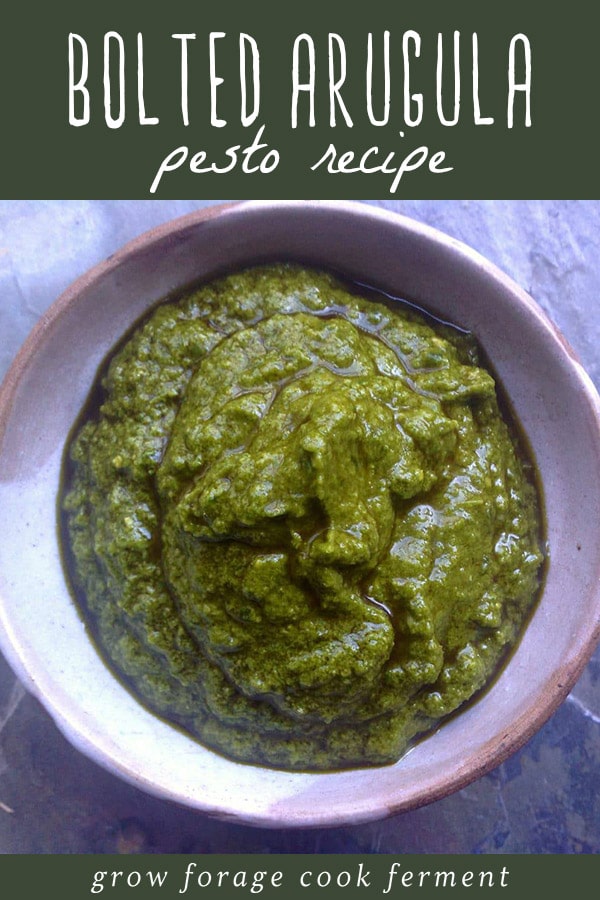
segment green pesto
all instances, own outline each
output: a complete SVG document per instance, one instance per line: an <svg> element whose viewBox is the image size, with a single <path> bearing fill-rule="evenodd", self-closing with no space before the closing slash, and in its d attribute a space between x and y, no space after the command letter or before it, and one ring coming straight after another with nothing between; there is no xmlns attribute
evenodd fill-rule
<svg viewBox="0 0 600 900"><path fill-rule="evenodd" d="M513 435L499 411L493 377L478 364L476 345L468 335L432 322L405 305L358 294L331 275L287 265L257 267L216 281L160 306L118 350L103 373L100 405L90 412L72 442L63 502L67 557L75 589L105 656L148 707L235 759L292 769L319 769L388 763L399 758L415 736L431 729L487 683L520 630L537 592L541 562L539 508L536 492Z"/></svg>

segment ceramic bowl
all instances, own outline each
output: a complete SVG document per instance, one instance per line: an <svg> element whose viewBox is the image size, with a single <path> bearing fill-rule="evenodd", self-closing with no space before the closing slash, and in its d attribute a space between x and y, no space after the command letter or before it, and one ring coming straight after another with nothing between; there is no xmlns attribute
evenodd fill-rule
<svg viewBox="0 0 600 900"><path fill-rule="evenodd" d="M364 204L345 202L251 202L201 211L148 232L76 281L40 320L9 371L0 395L0 646L27 688L43 703L67 738L96 762L144 790L228 820L273 827L326 826L375 820L441 798L493 768L524 743L561 703L591 655L600 634L600 406L594 388L567 344L530 298L502 272L466 246L426 226ZM103 358L133 322L152 305L178 287L265 259L295 259L332 268L354 279L407 298L476 333L503 384L531 446L543 489L550 557L543 593L519 644L489 690L391 766L321 774L289 773L233 762L209 750L145 710L107 670L88 637L66 585L57 538L56 506L64 444Z"/></svg>

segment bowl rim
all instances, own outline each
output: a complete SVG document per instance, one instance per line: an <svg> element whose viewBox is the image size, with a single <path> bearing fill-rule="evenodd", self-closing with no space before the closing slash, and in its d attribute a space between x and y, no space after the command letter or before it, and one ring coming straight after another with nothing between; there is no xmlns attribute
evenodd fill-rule
<svg viewBox="0 0 600 900"><path fill-rule="evenodd" d="M545 701L527 709L500 740L495 737L482 747L476 759L456 770L422 796L417 790L407 799L390 797L384 809L381 800L368 808L346 812L314 810L310 817L290 822L283 812L268 816L237 815L232 807L209 808L171 791L167 786L148 781L124 767L116 754L111 755L73 720L64 704L47 695L35 677L35 665L22 657L10 621L4 598L0 596L0 649L25 686L42 704L65 737L82 752L113 773L151 794L191 806L212 816L263 827L319 827L361 823L383 818L436 801L460 789L494 768L523 746L563 702L590 659L600 639L600 557L596 561L596 579L595 606L590 611L590 628L586 635L580 634L569 660L555 671L548 685ZM456 254L503 286L520 304L525 306L568 363L590 410L595 430L597 455L600 462L600 396L575 352L559 330L533 299L512 278L470 246L431 226L402 214L357 201L252 200L224 203L202 208L162 223L129 240L115 252L83 273L67 287L40 317L19 349L0 386L0 462L3 454L3 440L19 384L41 345L81 294L132 257L215 218L263 210L267 215L274 210L289 212L300 209L355 216L372 221L387 221Z"/></svg>

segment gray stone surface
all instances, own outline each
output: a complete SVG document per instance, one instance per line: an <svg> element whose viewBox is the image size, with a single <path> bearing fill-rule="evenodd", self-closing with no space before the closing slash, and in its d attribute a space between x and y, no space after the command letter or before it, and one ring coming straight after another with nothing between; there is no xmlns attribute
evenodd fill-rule
<svg viewBox="0 0 600 900"><path fill-rule="evenodd" d="M109 775L68 745L40 705L24 691L5 662L0 658L0 853L358 852L600 853L600 652L596 653L566 702L526 746L493 772L444 800L382 822L330 830L270 831L216 822L194 812L151 797ZM466 242L503 268L535 298L567 337L595 382L600 387L600 201L479 201L366 201L411 215ZM73 279L135 235L160 222L206 205L207 201L0 201L0 376L5 372L21 343L42 312Z"/></svg>

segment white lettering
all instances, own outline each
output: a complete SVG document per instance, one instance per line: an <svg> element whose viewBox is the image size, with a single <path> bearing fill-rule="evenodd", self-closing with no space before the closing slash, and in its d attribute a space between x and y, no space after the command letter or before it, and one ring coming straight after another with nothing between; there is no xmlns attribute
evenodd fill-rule
<svg viewBox="0 0 600 900"><path fill-rule="evenodd" d="M79 35L75 33L70 33L68 40L69 99L69 124L76 127L88 124L90 120L90 97L86 85L88 74L88 50L86 41ZM77 43L81 49L81 60L79 78L75 81L75 47ZM75 111L75 92L81 93L83 107L81 115L77 115Z"/></svg>
<svg viewBox="0 0 600 900"><path fill-rule="evenodd" d="M181 53L181 73L180 77L181 85L181 97L180 104L182 119L184 126L189 126L188 93L188 40L196 40L196 34L181 34L178 33L170 35L175 39L181 41L180 55Z"/></svg>
<svg viewBox="0 0 600 900"><path fill-rule="evenodd" d="M159 123L159 117L148 117L146 113L144 93L144 75L143 52L143 34L137 33L137 54L138 62L137 77L138 105L139 121L140 125L155 125Z"/></svg>
<svg viewBox="0 0 600 900"><path fill-rule="evenodd" d="M367 55L366 88L367 112L370 122L375 126L387 125L389 120L390 110L390 31L384 31L384 63L383 67L384 77L384 94L383 115L381 119L377 119L373 110L373 36L371 32L368 36Z"/></svg>
<svg viewBox="0 0 600 900"><path fill-rule="evenodd" d="M517 91L523 92L525 96L525 110L524 123L526 127L531 127L531 80L532 58L530 42L525 34L516 34L511 40L509 50L508 84L509 82L508 95L507 122L509 129L513 127L514 121L514 109L515 95ZM517 82L515 73L516 65L516 50L519 45L523 53L525 73L523 82Z"/></svg>
<svg viewBox="0 0 600 900"><path fill-rule="evenodd" d="M436 93L437 111L440 123L446 126L453 126L458 124L460 113L460 33L455 30L453 44L454 94L454 102L453 117L450 119L446 119L443 108L443 37L442 33L438 33L437 65L436 70Z"/></svg>
<svg viewBox="0 0 600 900"><path fill-rule="evenodd" d="M298 127L298 105L300 92L308 92L309 100L309 118L308 122L310 127L315 127L314 97L315 85L315 49L312 37L307 34L301 34L296 37L293 47L292 72L292 94L291 125L294 129ZM308 81L304 82L300 81L300 49L303 44L306 45L308 56Z"/></svg>
<svg viewBox="0 0 600 900"><path fill-rule="evenodd" d="M494 123L494 117L482 117L481 112L479 93L479 59L478 36L475 31L472 36L472 49L473 67L472 71L473 91L474 123L477 125L489 125Z"/></svg>
<svg viewBox="0 0 600 900"><path fill-rule="evenodd" d="M414 44L414 56L419 58L421 50L421 40L420 35L416 32L409 30L403 34L403 40L402 44L403 50L404 74L404 120L406 124L412 127L416 127L421 123L423 115L423 94L418 94L410 95L410 73L409 42ZM411 110L411 102L416 106L416 115L413 117Z"/></svg>
<svg viewBox="0 0 600 900"><path fill-rule="evenodd" d="M108 127L115 129L121 127L125 119L125 49L123 40L120 34L112 31L106 33L104 37L104 71L103 75L105 120ZM113 116L112 108L111 57L110 45L116 42L118 66L117 70L118 84L118 110L117 117Z"/></svg>
<svg viewBox="0 0 600 900"><path fill-rule="evenodd" d="M340 90L346 79L346 54L345 45L342 39L338 34L330 33L328 38L329 56L329 92L330 126L335 127L337 123L336 118L336 105L338 106L348 127L353 127L353 122L349 114L341 95ZM334 44L338 47L340 66L340 77L336 80L335 72Z"/></svg>
<svg viewBox="0 0 600 900"><path fill-rule="evenodd" d="M213 127L226 127L227 121L218 117L217 110L217 90L218 86L224 83L224 79L220 77L216 74L215 45L216 41L226 36L225 32L211 32L209 36L209 75L210 79L211 113L210 122Z"/></svg>
<svg viewBox="0 0 600 900"><path fill-rule="evenodd" d="M244 128L254 123L260 113L260 59L258 47L256 40L248 34L240 33L239 41L240 63L241 109L241 122ZM250 49L252 64L253 107L251 112L248 112L247 100L248 96L247 81L247 48Z"/></svg>

